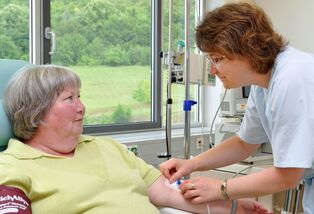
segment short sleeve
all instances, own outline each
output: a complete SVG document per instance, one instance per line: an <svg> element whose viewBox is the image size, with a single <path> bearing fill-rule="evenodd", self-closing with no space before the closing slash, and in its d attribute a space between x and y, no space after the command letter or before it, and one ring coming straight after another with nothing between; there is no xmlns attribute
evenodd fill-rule
<svg viewBox="0 0 314 214"><path fill-rule="evenodd" d="M307 75L302 74L303 78L298 75L300 74L294 74L290 76L290 82L286 79L277 82L274 86L274 90L278 91L270 97L272 105L271 113L272 135L271 139L274 159L274 165L278 167L291 167L312 168L314 161L314 107L313 109L314 101L314 74L310 75L310 73L303 70ZM299 67L293 69L296 71L303 69Z"/></svg>
<svg viewBox="0 0 314 214"><path fill-rule="evenodd" d="M117 149L118 149L118 153L115 153L118 155L122 157L124 163L131 169L136 169L138 172L140 176L145 183L146 187L150 186L153 182L154 183L161 174L159 170L158 170L153 166L147 163L142 159L141 158L136 156L133 152L129 151L126 146L120 143L119 143L112 139L106 137L106 139L105 140Z"/></svg>
<svg viewBox="0 0 314 214"><path fill-rule="evenodd" d="M250 95L248 99L247 106L245 113L245 115L241 124L239 132L237 134L242 140L248 143L253 144L259 144L267 142L269 142L269 138L265 130L268 127L265 127L265 122L263 126L262 120L264 119L264 123L266 119L262 117L265 113L265 108L264 103L265 103L263 91L262 89L255 86L251 86L251 90Z"/></svg>
<svg viewBox="0 0 314 214"><path fill-rule="evenodd" d="M8 186L0 185L0 213L12 213L27 214L31 214L31 203L29 199L22 190L19 189L14 187Z"/></svg>
<svg viewBox="0 0 314 214"><path fill-rule="evenodd" d="M120 145L123 152L122 154L127 157L128 161L128 163L132 164L134 167L138 169L140 174L147 186L147 187L151 185L152 183L156 181L156 180L161 174L159 170L158 170L153 166L145 162L142 158L138 157L132 152L127 149L127 147L121 144L118 145Z"/></svg>
<svg viewBox="0 0 314 214"><path fill-rule="evenodd" d="M14 187L21 190L28 196L31 189L31 180L28 176L20 174L13 166L10 166L10 164L6 164L0 163L0 185Z"/></svg>

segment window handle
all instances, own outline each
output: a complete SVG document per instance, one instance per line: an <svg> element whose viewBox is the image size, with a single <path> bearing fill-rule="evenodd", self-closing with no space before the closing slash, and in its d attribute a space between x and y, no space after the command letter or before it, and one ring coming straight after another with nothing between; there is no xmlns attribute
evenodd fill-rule
<svg viewBox="0 0 314 214"><path fill-rule="evenodd" d="M51 55L55 54L56 50L56 39L55 32L52 31L50 27L46 27L45 30L45 37L46 39L50 39L51 41L51 45L49 54Z"/></svg>

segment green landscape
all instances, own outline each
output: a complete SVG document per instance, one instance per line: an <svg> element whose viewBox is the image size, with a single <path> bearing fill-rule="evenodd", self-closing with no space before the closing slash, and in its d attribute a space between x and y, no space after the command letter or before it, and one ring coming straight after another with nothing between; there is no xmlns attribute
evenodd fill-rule
<svg viewBox="0 0 314 214"><path fill-rule="evenodd" d="M85 123L98 123L109 122L113 113L118 107L120 104L120 112L122 106L124 111L119 114L129 112L133 115L129 115L128 120L136 119L140 119L144 115L146 115L146 120L150 120L149 116L150 114L150 84L145 88L139 89L139 85L142 80L147 78L147 83L149 83L150 71L148 66L121 66L117 67L99 66L72 66L73 70L77 72L81 78L82 82L81 94L81 98L87 109L86 114ZM147 96L149 96L149 102L138 100L129 95L135 94L138 89Z"/></svg>
<svg viewBox="0 0 314 214"><path fill-rule="evenodd" d="M82 84L81 97L87 108L85 120L85 124L102 124L147 121L151 121L151 77L152 73L151 68L151 26L152 22L151 13L151 1L143 0L74 0L70 1L56 0L51 0L51 27L56 34L57 47L56 52L51 58L51 63L70 67L81 76ZM29 60L29 5L27 0L0 0L0 58ZM174 37L174 50L178 39L182 39L184 19L183 1L173 2L178 10L174 11L173 25ZM173 110L173 121L182 121L182 103L184 99L184 88L177 85L173 86L172 95L174 99ZM164 4L162 30L163 34L162 42L167 50L168 18L167 4ZM162 72L163 86L162 97L165 104L166 96L167 71L155 71ZM163 115L167 106L163 103Z"/></svg>
<svg viewBox="0 0 314 214"><path fill-rule="evenodd" d="M85 123L89 124L94 123L107 122L111 120L115 111L119 110L122 118L127 111L132 112L128 121L145 121L150 120L150 95L151 91L149 81L151 73L149 66L121 66L117 67L99 66L72 66L71 68L78 73L82 80L81 98L87 109L85 119ZM173 111L174 121L182 120L183 105L184 95L182 88L184 86L174 86L173 89L172 94L174 98ZM165 101L167 96L165 86L162 95ZM163 77L163 82L166 82L167 78L167 74L165 70ZM148 80L143 82L143 79L147 79ZM135 94L138 94L137 99ZM120 110L118 107L120 104ZM163 109L165 110L165 105Z"/></svg>

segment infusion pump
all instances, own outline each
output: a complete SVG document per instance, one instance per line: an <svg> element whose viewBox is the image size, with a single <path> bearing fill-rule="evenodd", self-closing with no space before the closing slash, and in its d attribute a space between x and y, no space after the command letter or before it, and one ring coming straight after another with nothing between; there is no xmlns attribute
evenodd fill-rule
<svg viewBox="0 0 314 214"><path fill-rule="evenodd" d="M249 94L250 90L250 86L247 86L243 87L231 89L228 89L226 93L225 97L223 100L224 92L221 93L221 100L223 99L220 112L222 117L223 116L230 117L239 116L243 116L245 112L246 107Z"/></svg>
<svg viewBox="0 0 314 214"><path fill-rule="evenodd" d="M214 85L214 77L211 77L213 76L209 74L209 69L210 65L209 64L203 55L195 53L190 53L189 56L190 64L189 68L190 78L190 84L210 85ZM171 60L172 58L171 66L172 64L171 75L171 81L172 83L181 84L185 84L186 82L185 78L186 79L184 71L184 52L180 52L174 51L170 53L172 55ZM163 62L164 65L168 65L169 61L168 52L163 52L162 56Z"/></svg>

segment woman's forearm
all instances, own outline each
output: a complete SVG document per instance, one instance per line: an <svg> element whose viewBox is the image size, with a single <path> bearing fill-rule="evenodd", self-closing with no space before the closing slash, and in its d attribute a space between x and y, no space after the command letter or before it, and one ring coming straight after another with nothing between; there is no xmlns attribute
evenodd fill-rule
<svg viewBox="0 0 314 214"><path fill-rule="evenodd" d="M225 141L211 149L197 156L191 160L191 164L194 164L194 171L203 171L221 167L236 163L243 160L256 151L260 145L248 144L243 141L237 136L233 136L225 140Z"/></svg>
<svg viewBox="0 0 314 214"><path fill-rule="evenodd" d="M297 186L303 175L305 169L299 168L282 168L270 167L272 168L265 169L259 172L250 174L245 176L234 178L227 181L228 182L227 186L228 186L227 192L230 198L232 199L236 198L251 197L261 196L274 193L293 188Z"/></svg>
<svg viewBox="0 0 314 214"><path fill-rule="evenodd" d="M160 176L148 189L148 193L150 201L156 206L163 207L170 207L195 213L208 213L209 208L211 213L229 213L231 208L231 201L215 201L207 203L197 204L192 204L189 200L184 199L180 191L176 190L170 188L165 184L166 180L164 176Z"/></svg>

